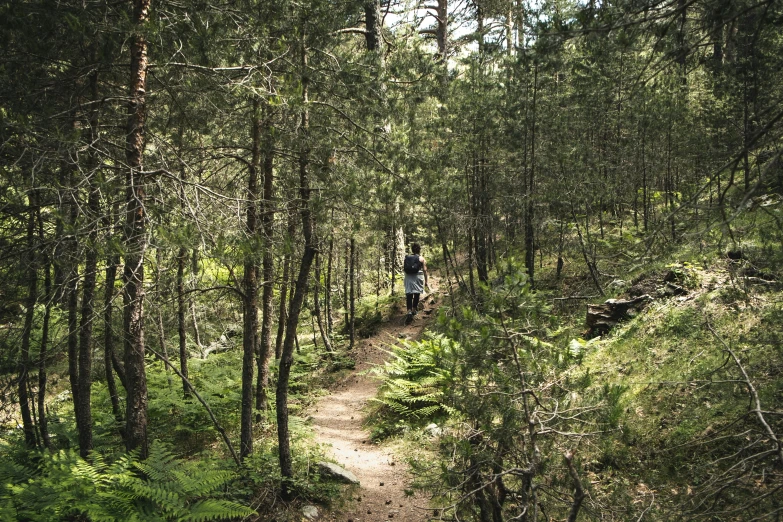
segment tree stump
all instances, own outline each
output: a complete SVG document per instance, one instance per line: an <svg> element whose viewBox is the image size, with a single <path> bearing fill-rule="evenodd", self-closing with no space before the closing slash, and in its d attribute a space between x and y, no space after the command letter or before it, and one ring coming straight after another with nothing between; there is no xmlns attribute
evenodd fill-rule
<svg viewBox="0 0 783 522"><path fill-rule="evenodd" d="M588 305L587 315L586 320L589 331L588 336L591 337L602 335L608 332L621 321L634 317L642 310L647 303L653 299L650 295L646 294L629 300L619 299L609 299L602 304Z"/></svg>

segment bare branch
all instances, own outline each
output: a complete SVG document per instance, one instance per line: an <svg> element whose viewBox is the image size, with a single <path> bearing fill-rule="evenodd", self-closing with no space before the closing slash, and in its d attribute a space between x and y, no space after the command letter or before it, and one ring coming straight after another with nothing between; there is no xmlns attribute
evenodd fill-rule
<svg viewBox="0 0 783 522"><path fill-rule="evenodd" d="M746 384L754 402L755 408L751 412L756 414L759 421L765 429L769 437L773 440L777 447L777 452L781 465L783 465L783 446L770 426L764 417L758 394L740 360L731 348L717 333L708 321L707 326L710 331L723 346L726 351L731 355L744 377Z"/></svg>

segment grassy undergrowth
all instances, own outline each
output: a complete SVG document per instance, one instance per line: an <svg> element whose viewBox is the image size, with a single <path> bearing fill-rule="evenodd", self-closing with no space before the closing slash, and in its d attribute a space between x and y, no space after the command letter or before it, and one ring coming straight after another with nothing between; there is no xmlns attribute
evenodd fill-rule
<svg viewBox="0 0 783 522"><path fill-rule="evenodd" d="M447 514L463 520L512 519L534 509L550 520L566 519L574 504L575 475L585 492L579 517L592 520L779 520L783 512L783 455L780 444L783 433L783 288L777 249L745 240L740 260L728 260L724 249L672 245L652 262L626 265L612 257L611 272L624 275L603 278L607 296L590 301L649 294L655 298L639 315L622 323L602 337L585 340L584 308L562 310L552 306L552 297L596 293L589 280L567 274L559 280L545 271L537 293L525 287L523 269L512 262L499 266L492 285L477 289L477 300L465 299L454 309L444 309L436 336L396 348L394 360L381 371L384 381L373 423L377 436L402 435L411 448L427 440L438 447L440 458L412 459L419 486L432 492ZM667 290L667 280L677 288L677 296Z"/></svg>

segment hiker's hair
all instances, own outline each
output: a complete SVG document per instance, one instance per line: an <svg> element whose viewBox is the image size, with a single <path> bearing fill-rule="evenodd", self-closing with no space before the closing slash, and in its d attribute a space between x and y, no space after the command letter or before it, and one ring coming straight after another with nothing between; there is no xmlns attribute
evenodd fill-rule
<svg viewBox="0 0 783 522"><path fill-rule="evenodd" d="M411 249L414 254L420 254L421 248L421 247L418 243L414 243L411 245Z"/></svg>

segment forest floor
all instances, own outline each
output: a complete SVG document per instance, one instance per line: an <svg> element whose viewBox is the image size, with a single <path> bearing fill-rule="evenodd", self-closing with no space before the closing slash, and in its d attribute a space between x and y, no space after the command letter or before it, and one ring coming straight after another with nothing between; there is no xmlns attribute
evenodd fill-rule
<svg viewBox="0 0 783 522"><path fill-rule="evenodd" d="M376 395L380 382L367 372L389 358L389 349L400 339L416 340L437 315L438 300L437 280L430 278L431 293L422 297L423 307L410 325L404 325L404 307L382 326L376 335L359 341L352 353L356 363L355 370L330 386L330 394L319 400L310 410L317 442L328 446L332 457L340 466L354 473L360 482L360 486L351 492L350 499L319 519L337 522L376 522L392 520L407 522L423 522L429 520L428 500L424 494L411 491L408 467L401 455L395 453L392 443L374 443L365 426L368 401Z"/></svg>

